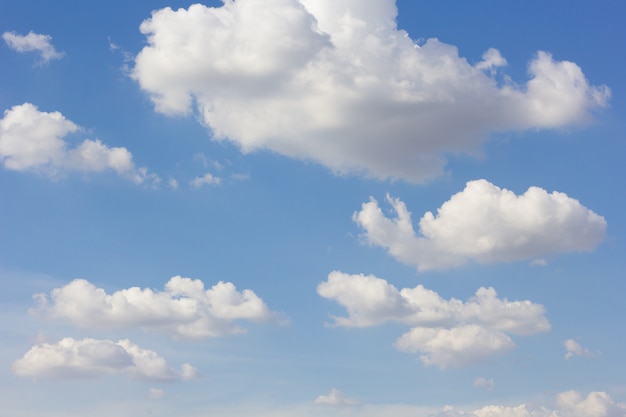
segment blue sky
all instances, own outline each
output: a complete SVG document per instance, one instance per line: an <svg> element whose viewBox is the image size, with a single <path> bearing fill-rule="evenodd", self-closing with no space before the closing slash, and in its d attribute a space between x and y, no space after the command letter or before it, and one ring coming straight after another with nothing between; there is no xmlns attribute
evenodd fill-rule
<svg viewBox="0 0 626 417"><path fill-rule="evenodd" d="M626 415L624 271L624 178L626 87L622 77L626 36L621 17L626 10L620 2L527 2L516 4L390 1L241 0L196 4L174 1L92 4L81 2L7 1L0 4L0 187L0 276L1 290L0 409L10 416L206 416L518 416L609 417Z"/></svg>

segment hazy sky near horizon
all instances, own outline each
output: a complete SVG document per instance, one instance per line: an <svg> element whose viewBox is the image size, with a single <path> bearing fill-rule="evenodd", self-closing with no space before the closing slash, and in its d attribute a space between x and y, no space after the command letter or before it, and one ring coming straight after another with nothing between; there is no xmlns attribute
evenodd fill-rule
<svg viewBox="0 0 626 417"><path fill-rule="evenodd" d="M0 277L1 291L0 414L10 416L254 416L626 417L625 252L626 103L624 6L619 2L415 2L404 0L240 0L197 4L174 1L86 3L27 0L0 4Z"/></svg>

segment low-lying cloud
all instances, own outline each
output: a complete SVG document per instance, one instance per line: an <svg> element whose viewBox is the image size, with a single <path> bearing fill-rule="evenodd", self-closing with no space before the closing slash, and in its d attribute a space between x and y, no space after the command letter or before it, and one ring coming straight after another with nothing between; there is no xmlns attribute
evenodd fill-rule
<svg viewBox="0 0 626 417"><path fill-rule="evenodd" d="M33 346L23 357L15 361L12 368L14 373L19 376L26 376L56 378L91 378L120 373L126 373L135 378L158 381L169 381L189 379L199 376L196 369L187 363L183 364L179 371L168 365L166 361L154 351L143 349L128 340L121 340L117 342L87 338L79 340L67 337L56 343L44 343Z"/></svg>

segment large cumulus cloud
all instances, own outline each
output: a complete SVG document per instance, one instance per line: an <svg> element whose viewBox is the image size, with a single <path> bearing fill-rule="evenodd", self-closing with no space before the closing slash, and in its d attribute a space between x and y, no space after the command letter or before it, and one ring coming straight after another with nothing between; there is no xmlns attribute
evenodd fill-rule
<svg viewBox="0 0 626 417"><path fill-rule="evenodd" d="M315 160L338 173L355 172L379 178L401 178L418 183L441 173L445 165L444 153L474 151L492 132L538 128L552 128L582 123L589 119L594 109L606 106L611 91L605 86L592 86L576 63L556 60L548 52L539 52L528 62L529 81L515 84L501 71L507 60L496 49L487 49L481 61L473 63L459 55L457 48L433 38L419 45L396 25L396 6L393 0L358 1L314 0L228 0L222 7L213 8L198 4L176 10L168 8L157 10L139 27L149 43L136 56L132 76L150 96L157 111L167 114L188 114L194 110L212 131L215 139L233 140L245 152L265 148L292 157Z"/></svg>
<svg viewBox="0 0 626 417"><path fill-rule="evenodd" d="M355 213L353 217L356 223L364 229L364 238L367 243L386 248L392 256L405 263L415 265L420 270L443 269L461 265L469 261L487 263L540 258L551 254L576 251L589 251L605 239L606 223L605 219L582 205L576 200L560 192L549 193L538 187L530 187L523 195L516 195L512 191L500 188L485 180L469 181L464 190L454 195L439 208L436 215L430 212L425 213L419 221L419 232L415 231L409 210L400 199L386 197L398 217L388 219L374 199L362 205L361 210Z"/></svg>

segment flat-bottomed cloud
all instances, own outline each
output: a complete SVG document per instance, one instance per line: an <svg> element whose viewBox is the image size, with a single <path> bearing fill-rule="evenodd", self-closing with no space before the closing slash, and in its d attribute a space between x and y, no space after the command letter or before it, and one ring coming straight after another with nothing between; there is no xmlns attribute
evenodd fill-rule
<svg viewBox="0 0 626 417"><path fill-rule="evenodd" d="M416 266L420 271L458 267L469 261L489 263L542 258L548 255L557 253L590 251L605 239L606 223L605 219L582 205L576 200L560 192L547 193L543 188L531 187L523 194L518 196L511 191L497 187L485 180L469 181L464 190L454 195L438 209L436 215L430 212L425 213L419 221L419 232L415 231L409 210L401 200L387 196L387 200L393 208L397 217L387 218L374 199L362 205L361 210L353 214L354 221L364 229L363 239L369 244L384 247L394 257L404 263Z"/></svg>
<svg viewBox="0 0 626 417"><path fill-rule="evenodd" d="M76 378L97 377L120 373L127 373L136 378L160 381L170 381L195 378L198 374L194 367L188 364L183 364L180 371L170 367L165 360L154 351L143 349L128 340L121 340L117 342L87 338L79 340L67 337L56 343L44 343L33 346L24 356L13 363L13 372L20 376L39 376L53 378Z"/></svg>
<svg viewBox="0 0 626 417"><path fill-rule="evenodd" d="M177 336L194 338L217 337L247 332L237 323L243 320L258 322L271 320L275 315L253 291L246 289L240 292L232 283L221 281L206 290L202 281L175 276L166 283L164 291L154 291L148 288L131 287L108 294L102 289L83 279L76 279L64 286L53 290L50 295L42 294L34 295L40 304L33 312L50 319L58 319L68 321L82 328L102 327L111 328L122 328L137 327Z"/></svg>

